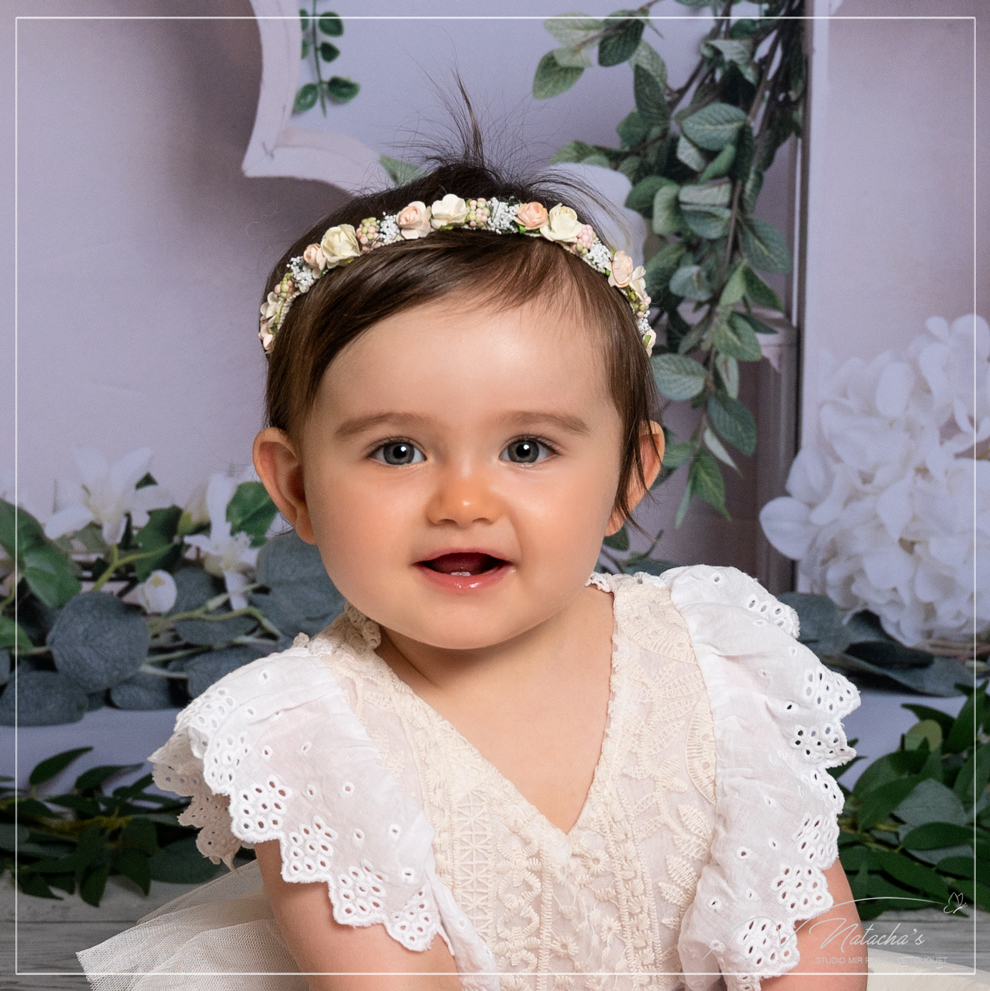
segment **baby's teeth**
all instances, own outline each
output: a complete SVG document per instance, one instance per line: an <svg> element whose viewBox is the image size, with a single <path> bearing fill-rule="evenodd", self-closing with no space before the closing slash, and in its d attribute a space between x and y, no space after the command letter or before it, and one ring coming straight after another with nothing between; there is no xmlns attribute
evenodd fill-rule
<svg viewBox="0 0 990 991"><path fill-rule="evenodd" d="M466 577L472 574L468 571L455 571L450 573L453 576Z"/></svg>

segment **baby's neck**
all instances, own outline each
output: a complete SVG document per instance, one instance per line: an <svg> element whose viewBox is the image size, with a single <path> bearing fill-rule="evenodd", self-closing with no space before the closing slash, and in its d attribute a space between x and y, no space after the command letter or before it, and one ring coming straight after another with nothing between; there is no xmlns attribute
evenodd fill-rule
<svg viewBox="0 0 990 991"><path fill-rule="evenodd" d="M453 650L422 643L383 628L381 645L377 652L404 682L439 711L444 699L497 698L504 699L559 684L558 679L576 677L581 666L580 658L611 656L612 616L612 597L593 586L585 586L564 609L537 626L501 643L468 650Z"/></svg>

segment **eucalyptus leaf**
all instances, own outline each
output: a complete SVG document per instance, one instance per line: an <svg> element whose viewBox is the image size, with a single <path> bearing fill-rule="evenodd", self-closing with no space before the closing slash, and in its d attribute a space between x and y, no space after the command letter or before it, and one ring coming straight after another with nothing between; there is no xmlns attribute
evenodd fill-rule
<svg viewBox="0 0 990 991"><path fill-rule="evenodd" d="M196 698L218 680L233 671L260 658L263 654L256 649L246 646L234 646L208 652L198 655L186 664L185 669L187 676L187 690L190 698Z"/></svg>
<svg viewBox="0 0 990 991"><path fill-rule="evenodd" d="M137 672L147 655L150 641L149 628L140 614L124 605L116 596L99 591L80 593L63 607L47 638L56 668L89 692L102 690L128 678Z"/></svg>
<svg viewBox="0 0 990 991"><path fill-rule="evenodd" d="M0 725L43 726L79 722L88 710L88 701L86 693L75 681L58 672L25 670L17 672L17 707L15 723L15 679L11 678L0 696Z"/></svg>
<svg viewBox="0 0 990 991"><path fill-rule="evenodd" d="M139 672L130 678L111 687L110 698L115 707L126 710L156 710L181 707L185 701L179 692L172 690L173 679L144 672Z"/></svg>
<svg viewBox="0 0 990 991"><path fill-rule="evenodd" d="M800 641L821 656L842 653L850 643L850 632L843 622L838 608L830 598L823 595L793 592L779 594L778 599L795 610L799 618Z"/></svg>
<svg viewBox="0 0 990 991"><path fill-rule="evenodd" d="M551 51L544 55L537 67L533 84L533 96L537 99L546 99L559 95L572 87L580 77L584 70L580 68L565 67L557 60L555 52Z"/></svg>

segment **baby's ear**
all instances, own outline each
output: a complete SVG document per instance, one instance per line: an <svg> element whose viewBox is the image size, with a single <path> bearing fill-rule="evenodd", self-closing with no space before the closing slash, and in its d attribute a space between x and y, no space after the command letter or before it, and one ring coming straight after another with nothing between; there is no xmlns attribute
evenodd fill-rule
<svg viewBox="0 0 990 991"><path fill-rule="evenodd" d="M253 459L256 470L270 497L281 513L304 541L313 544L315 540L304 489L302 466L295 447L284 431L276 428L266 428L256 436L253 446Z"/></svg>
<svg viewBox="0 0 990 991"><path fill-rule="evenodd" d="M628 504L630 511L636 507L654 483L661 469L665 443L665 439L662 427L653 420L642 427L640 438L640 455L646 486L636 472L632 473L629 481ZM627 522L627 518L616 510L610 518L605 533L607 537L615 533Z"/></svg>

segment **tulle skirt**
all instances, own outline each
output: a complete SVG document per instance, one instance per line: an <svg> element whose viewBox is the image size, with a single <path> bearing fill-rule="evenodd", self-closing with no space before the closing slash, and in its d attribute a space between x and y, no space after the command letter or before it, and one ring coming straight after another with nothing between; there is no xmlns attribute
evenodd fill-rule
<svg viewBox="0 0 990 991"><path fill-rule="evenodd" d="M97 945L76 954L94 991L309 991L306 979L301 975L277 928L256 862L251 862L191 891L141 918L138 924ZM990 987L990 972L973 972L958 966L873 948L869 953L868 991L987 991Z"/></svg>

